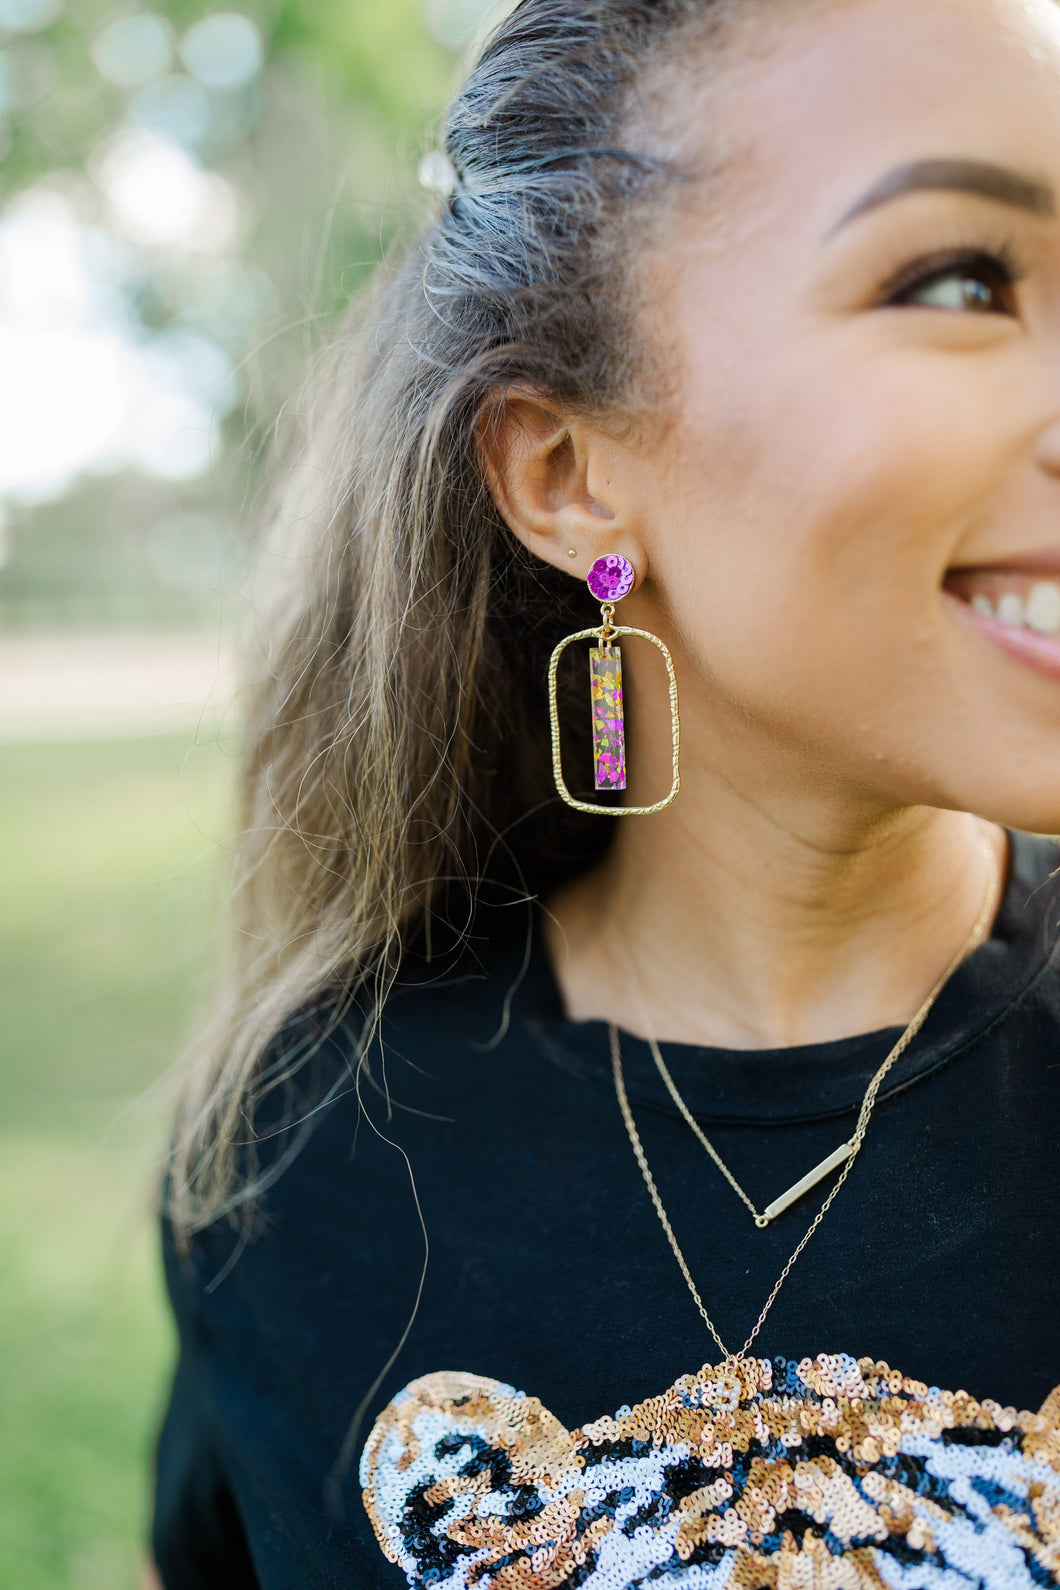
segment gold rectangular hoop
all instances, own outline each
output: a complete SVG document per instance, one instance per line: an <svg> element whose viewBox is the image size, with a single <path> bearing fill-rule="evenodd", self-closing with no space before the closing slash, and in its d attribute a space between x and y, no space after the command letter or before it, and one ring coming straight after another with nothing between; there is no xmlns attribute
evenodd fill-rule
<svg viewBox="0 0 1060 1590"><path fill-rule="evenodd" d="M648 806L608 806L580 801L571 795L563 776L557 691L558 666L561 656L569 646L581 640L600 639L600 628L587 629L570 635L558 644L551 656L548 674L548 688L554 777L558 793L567 805L580 812L611 817L627 815L651 815L670 805L680 790L680 725L676 678L671 654L663 641L652 633L637 628L617 626L609 630L609 639L627 636L645 639L662 653L667 670L672 736L672 788L663 800Z"/></svg>

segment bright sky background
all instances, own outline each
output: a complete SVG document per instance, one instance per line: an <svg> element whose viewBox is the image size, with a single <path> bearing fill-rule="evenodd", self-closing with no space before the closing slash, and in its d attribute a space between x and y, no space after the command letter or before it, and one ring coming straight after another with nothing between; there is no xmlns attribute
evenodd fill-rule
<svg viewBox="0 0 1060 1590"><path fill-rule="evenodd" d="M225 352L206 338L186 329L145 336L132 319L121 287L133 265L119 234L78 224L72 205L59 194L30 189L0 220L0 496L34 502L61 495L81 470L109 471L129 464L166 479L194 476L209 466L218 419L239 399L239 385ZM218 193L178 150L158 142L156 147L114 151L114 192L128 221L179 246L185 235L198 243L227 224ZM160 177L152 190L151 171Z"/></svg>
<svg viewBox="0 0 1060 1590"><path fill-rule="evenodd" d="M237 12L218 12L199 20L178 41L165 18L144 12L110 21L92 42L93 59L102 77L127 88L140 87L125 124L93 154L88 172L101 200L101 220L88 226L79 217L86 209L60 188L44 184L17 195L0 215L0 500L41 501L61 496L81 473L136 467L155 477L184 480L204 472L216 455L218 421L240 400L240 383L220 340L188 325L148 334L131 307L130 289L154 269L187 271L190 297L217 298L238 322L255 287L232 260L248 221L245 198L219 175L202 169L193 148L210 113L209 91L235 91L253 78L262 64L262 42L253 21ZM0 0L0 22L39 27L44 0ZM0 102L6 83L0 54Z"/></svg>
<svg viewBox="0 0 1060 1590"><path fill-rule="evenodd" d="M238 257L249 222L247 195L201 164L197 151L216 116L228 114L264 64L264 45L254 21L238 11L210 12L178 36L167 16L145 10L112 16L88 41L99 77L130 94L123 124L92 153L80 193L65 185L70 172L15 195L0 213L0 525L5 501L33 503L62 497L81 475L133 467L158 478L178 480L200 476L218 457L218 422L241 400L241 382L226 348L237 348L270 294L270 284ZM455 47L466 43L488 14L498 15L512 0L424 0L426 21L438 39ZM164 331L147 332L133 306L135 292L157 272L179 281L191 313ZM65 0L0 0L0 28L31 36L55 19ZM16 52L45 46L16 44L0 50L0 118L17 90Z"/></svg>

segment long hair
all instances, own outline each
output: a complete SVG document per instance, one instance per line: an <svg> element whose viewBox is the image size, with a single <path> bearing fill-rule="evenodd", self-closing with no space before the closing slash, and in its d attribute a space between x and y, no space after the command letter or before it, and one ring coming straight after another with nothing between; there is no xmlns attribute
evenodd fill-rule
<svg viewBox="0 0 1060 1590"><path fill-rule="evenodd" d="M585 625L585 597L573 580L536 562L508 531L485 485L476 435L489 396L519 383L583 413L618 412L637 371L633 277L638 219L655 214L676 176L664 157L641 148L646 86L690 26L706 31L747 0L523 0L489 38L450 109L444 143L454 182L414 243L355 309L332 347L323 381L332 396L298 444L298 460L275 504L272 539L286 590L271 623L267 677L252 691L246 727L235 887L237 943L186 1090L169 1172L169 1212L184 1235L251 1201L262 1184L246 1146L257 1105L306 1061L306 1043L285 1048L282 1035L295 1012L325 1011L322 1032L357 1004L376 1012L404 951L439 923L459 939L481 883L533 897L590 862L608 842L611 824L567 810L553 792L543 685L549 651L560 635Z"/></svg>

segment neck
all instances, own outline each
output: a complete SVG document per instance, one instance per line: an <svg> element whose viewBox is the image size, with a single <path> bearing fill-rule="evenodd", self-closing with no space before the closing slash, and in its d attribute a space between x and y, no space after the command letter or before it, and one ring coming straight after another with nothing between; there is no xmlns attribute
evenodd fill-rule
<svg viewBox="0 0 1060 1590"><path fill-rule="evenodd" d="M655 817L619 821L613 846L603 864L548 901L547 943L570 1018L608 1019L628 1031L662 1040L740 1049L778 1048L823 1042L908 1022L973 928L996 867L1003 877L1006 836L968 814L917 806L868 812L845 795L825 801L818 787L799 805L785 782L783 801L769 802L768 786L756 780L751 794L700 767L676 804Z"/></svg>

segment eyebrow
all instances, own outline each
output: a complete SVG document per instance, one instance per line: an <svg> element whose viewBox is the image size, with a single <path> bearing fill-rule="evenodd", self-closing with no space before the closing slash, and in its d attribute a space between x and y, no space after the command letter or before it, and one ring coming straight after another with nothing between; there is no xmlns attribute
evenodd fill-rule
<svg viewBox="0 0 1060 1590"><path fill-rule="evenodd" d="M970 194L1042 217L1054 217L1057 209L1055 192L1048 183L1006 167L983 162L961 159L929 159L910 163L896 168L883 177L846 213L832 230L833 235L855 219L906 194L928 191L944 191Z"/></svg>

